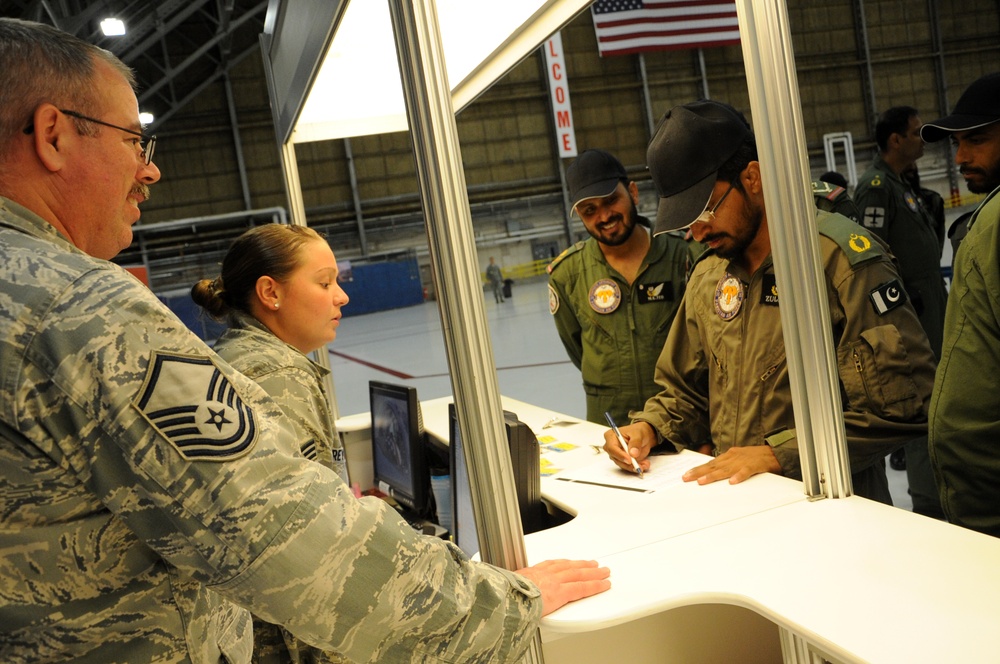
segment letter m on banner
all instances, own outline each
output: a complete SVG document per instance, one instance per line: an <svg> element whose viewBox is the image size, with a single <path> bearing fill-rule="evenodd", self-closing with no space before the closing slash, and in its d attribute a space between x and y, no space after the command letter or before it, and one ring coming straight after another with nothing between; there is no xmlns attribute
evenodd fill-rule
<svg viewBox="0 0 1000 664"><path fill-rule="evenodd" d="M543 46L550 88L551 104L553 111L557 145L561 158L572 158L577 156L577 151L565 62L561 38L561 34L556 32Z"/></svg>

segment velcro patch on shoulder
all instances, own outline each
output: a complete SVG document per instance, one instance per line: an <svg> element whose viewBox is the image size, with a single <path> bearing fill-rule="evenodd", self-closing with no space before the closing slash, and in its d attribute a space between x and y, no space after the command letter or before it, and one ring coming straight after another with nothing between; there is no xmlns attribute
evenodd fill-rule
<svg viewBox="0 0 1000 664"><path fill-rule="evenodd" d="M259 427L256 414L209 357L153 352L145 381L134 404L145 417L177 450L188 461L229 461L240 457L250 450L258 437Z"/></svg>

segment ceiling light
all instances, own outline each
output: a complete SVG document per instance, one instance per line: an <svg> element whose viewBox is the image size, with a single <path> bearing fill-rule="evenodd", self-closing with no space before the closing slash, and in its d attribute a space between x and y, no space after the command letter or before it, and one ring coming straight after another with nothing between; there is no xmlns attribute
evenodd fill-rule
<svg viewBox="0 0 1000 664"><path fill-rule="evenodd" d="M106 36L121 36L126 34L125 24L119 19L110 17L101 21L100 25L103 33Z"/></svg>
<svg viewBox="0 0 1000 664"><path fill-rule="evenodd" d="M139 120L142 126L146 126L151 124L154 120L154 114L147 112L139 112Z"/></svg>

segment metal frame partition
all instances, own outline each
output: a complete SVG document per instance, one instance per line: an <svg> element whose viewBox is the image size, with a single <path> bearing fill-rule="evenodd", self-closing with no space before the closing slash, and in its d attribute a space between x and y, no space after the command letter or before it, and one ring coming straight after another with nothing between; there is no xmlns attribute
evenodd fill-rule
<svg viewBox="0 0 1000 664"><path fill-rule="evenodd" d="M589 4L583 0L547 0L480 65L456 85L449 85L435 0L388 0L410 127L454 394L466 446L483 560L514 570L526 564L522 532L502 422L499 388L482 297L470 210L455 123L455 111ZM852 492L829 316L813 218L806 147L785 0L738 0L737 8L752 111L757 136L776 274L782 297L781 314L806 494L814 499L846 497ZM293 148L295 124L347 5L347 0L271 0L262 45L294 224L304 222ZM798 636L781 630L786 662L809 661L808 647ZM542 658L538 638L527 657ZM811 275L809 279L785 278L795 275Z"/></svg>

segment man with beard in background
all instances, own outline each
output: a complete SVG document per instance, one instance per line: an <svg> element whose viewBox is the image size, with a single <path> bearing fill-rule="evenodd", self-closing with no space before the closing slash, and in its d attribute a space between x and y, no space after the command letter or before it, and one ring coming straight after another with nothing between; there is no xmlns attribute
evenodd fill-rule
<svg viewBox="0 0 1000 664"><path fill-rule="evenodd" d="M944 513L951 523L1000 537L1000 394L995 386L1000 369L1000 183L1000 73L992 73L973 82L961 96L951 115L921 126L921 137L928 143L950 137L956 149L955 160L971 192L989 194L969 219L968 231L955 256L952 283L945 315L944 339L930 406L929 452Z"/></svg>
<svg viewBox="0 0 1000 664"><path fill-rule="evenodd" d="M573 206L591 237L566 250L548 266L550 307L559 335L569 356L582 373L589 421L606 424L605 411L617 420L626 420L629 408L641 403L659 391L654 381L654 367L684 291L688 269L700 252L700 245L670 234L651 237L649 220L638 214L639 190L617 158L604 150L590 149L580 154L567 170L567 182Z"/></svg>

